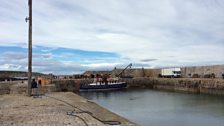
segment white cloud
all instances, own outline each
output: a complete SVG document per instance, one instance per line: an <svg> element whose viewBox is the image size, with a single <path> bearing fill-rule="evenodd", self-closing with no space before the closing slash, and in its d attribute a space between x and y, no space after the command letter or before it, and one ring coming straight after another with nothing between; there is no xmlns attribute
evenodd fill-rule
<svg viewBox="0 0 224 126"><path fill-rule="evenodd" d="M121 65L121 63L99 63L95 64L84 64L81 66L86 67L90 69L94 69L92 70L97 69L110 69L110 70L119 65Z"/></svg>
<svg viewBox="0 0 224 126"><path fill-rule="evenodd" d="M85 50L104 51L118 53L122 58L126 58L133 62L140 63L145 59L158 59L147 63L151 66L186 65L190 65L195 64L200 65L215 63L223 63L224 45L223 41L224 39L224 2L221 0L213 0L215 1L205 0L143 0L139 1L133 0L90 0L86 1L80 0L73 1L69 0L47 0L42 1L33 1L33 44L38 45L54 47L62 47ZM0 10L0 45L11 45L18 43L24 44L27 40L27 24L23 21L27 13L27 0L11 0L9 1L1 1ZM95 64L95 67L102 66L108 66L103 63Z"/></svg>
<svg viewBox="0 0 224 126"><path fill-rule="evenodd" d="M7 70L13 70L11 69L16 70L20 70L21 66L22 65L9 64L4 64L0 66L0 69Z"/></svg>
<svg viewBox="0 0 224 126"><path fill-rule="evenodd" d="M11 59L18 60L27 58L27 54L26 53L18 52L5 52L1 55L6 59Z"/></svg>

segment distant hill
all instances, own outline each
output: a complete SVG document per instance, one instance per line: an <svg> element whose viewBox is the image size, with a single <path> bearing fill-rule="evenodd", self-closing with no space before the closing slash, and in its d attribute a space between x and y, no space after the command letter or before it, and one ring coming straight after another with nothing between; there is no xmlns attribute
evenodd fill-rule
<svg viewBox="0 0 224 126"><path fill-rule="evenodd" d="M21 71L0 71L0 78L6 78L21 77L27 77L27 72ZM33 76L44 77L42 76L46 77L44 76L50 76L47 74L40 73L36 72L33 72Z"/></svg>

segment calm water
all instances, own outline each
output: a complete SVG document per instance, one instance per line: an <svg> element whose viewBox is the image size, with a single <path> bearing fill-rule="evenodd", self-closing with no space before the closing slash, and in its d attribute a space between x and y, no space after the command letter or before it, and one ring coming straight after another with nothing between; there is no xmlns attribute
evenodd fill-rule
<svg viewBox="0 0 224 126"><path fill-rule="evenodd" d="M224 97L195 94L180 93L172 92L167 92L155 90L145 89L130 89L126 90L119 91L101 92L83 92L79 94L86 98L94 101L104 107L143 126L204 126L224 126Z"/></svg>

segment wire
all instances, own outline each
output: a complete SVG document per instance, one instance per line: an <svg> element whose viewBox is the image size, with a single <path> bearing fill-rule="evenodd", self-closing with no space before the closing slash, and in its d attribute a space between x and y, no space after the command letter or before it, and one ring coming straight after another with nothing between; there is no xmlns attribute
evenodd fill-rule
<svg viewBox="0 0 224 126"><path fill-rule="evenodd" d="M93 113L89 111L85 111L79 108L78 107L71 104L65 101L51 96L45 95L45 96L53 99L64 103L70 106L79 110L81 112L76 112L76 114L82 113L86 113L93 117L95 119L105 124L112 125L119 125L122 123L119 121L108 120L106 121L102 120L95 116L94 115ZM76 117L78 116L74 114L71 116L76 116ZM89 102L94 103L94 102L87 100ZM73 110L72 112L73 114L75 110ZM86 122L86 121L84 122L88 125ZM80 117L79 117L77 118L82 118ZM83 117L82 120L84 120Z"/></svg>
<svg viewBox="0 0 224 126"><path fill-rule="evenodd" d="M88 123L84 120L86 119L84 119L78 115L73 113L73 111L71 112L67 112L67 115L74 116L80 119L84 122L86 126L88 126Z"/></svg>
<svg viewBox="0 0 224 126"><path fill-rule="evenodd" d="M71 115L77 117L82 120L85 124L87 126L88 126L87 122L85 121L86 120L81 117L77 115Z"/></svg>

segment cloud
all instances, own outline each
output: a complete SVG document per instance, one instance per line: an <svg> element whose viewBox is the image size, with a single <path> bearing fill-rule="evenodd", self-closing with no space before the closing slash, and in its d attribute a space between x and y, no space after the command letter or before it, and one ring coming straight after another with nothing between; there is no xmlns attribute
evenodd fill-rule
<svg viewBox="0 0 224 126"><path fill-rule="evenodd" d="M159 59L143 59L139 61L143 62L150 62L158 60Z"/></svg>
<svg viewBox="0 0 224 126"><path fill-rule="evenodd" d="M116 63L119 58L116 54L108 52L97 52L80 50L76 50L63 48L51 49L50 50L49 46L47 51L37 51L40 50L46 49L46 47L38 46L36 46L33 51L33 60L32 65L33 71L38 72L48 73L61 74L67 74L82 73L88 70L111 70L118 64L122 64L120 63ZM2 53L2 57L0 57L0 70L14 70L27 71L27 61L28 63L27 54L27 49L20 47L8 47L0 46L0 53ZM7 50L11 50L10 52ZM104 62L106 63L101 63Z"/></svg>
<svg viewBox="0 0 224 126"><path fill-rule="evenodd" d="M33 1L33 45L46 47L39 52L51 54L47 58L55 58L62 63L67 62L74 62L72 58L77 57L81 58L79 54L66 55L53 52L59 48L67 48L79 50L105 52L110 52L118 55L114 58L88 57L89 53L82 57L82 61L86 61L84 65L93 64L116 63L127 64L134 61L137 64L142 62L147 64L151 67L191 65L199 65L218 64L224 62L223 53L224 55L224 23L224 2L221 0L215 0L211 1L207 0L165 0L143 0L139 1L133 0L90 0L86 1L80 0L73 1L69 0L48 0L46 1ZM20 45L27 47L27 32L27 24L23 21L27 13L27 0L11 0L9 1L1 1L0 10L0 45L5 46ZM146 59L159 59L152 62ZM77 65L83 64L83 62L77 61ZM109 60L105 62L104 58ZM66 52L67 54L72 53Z"/></svg>
<svg viewBox="0 0 224 126"><path fill-rule="evenodd" d="M18 60L27 58L27 54L22 52L5 52L1 55L6 59Z"/></svg>
<svg viewBox="0 0 224 126"><path fill-rule="evenodd" d="M3 70L21 70L21 65L11 64L4 64L0 66L0 69Z"/></svg>
<svg viewBox="0 0 224 126"><path fill-rule="evenodd" d="M43 59L41 58L45 59L49 59L53 58L53 54L49 53L47 54L34 54L33 57L36 58L40 58Z"/></svg>

